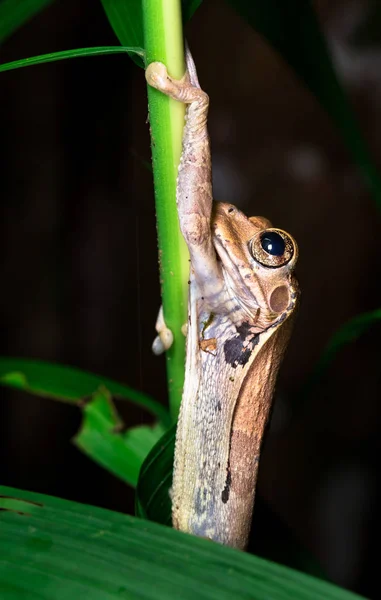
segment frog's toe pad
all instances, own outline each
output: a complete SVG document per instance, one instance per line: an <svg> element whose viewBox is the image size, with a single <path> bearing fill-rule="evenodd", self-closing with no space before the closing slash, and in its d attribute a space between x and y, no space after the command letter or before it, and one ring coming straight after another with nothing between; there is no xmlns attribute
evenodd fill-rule
<svg viewBox="0 0 381 600"><path fill-rule="evenodd" d="M167 328L161 330L158 336L156 336L152 345L152 350L155 355L159 355L163 353L171 347L173 343L173 334L171 330Z"/></svg>
<svg viewBox="0 0 381 600"><path fill-rule="evenodd" d="M147 68L145 72L145 76L147 81L149 85L159 90L163 90L167 88L168 74L167 69L165 65L159 62L152 62Z"/></svg>

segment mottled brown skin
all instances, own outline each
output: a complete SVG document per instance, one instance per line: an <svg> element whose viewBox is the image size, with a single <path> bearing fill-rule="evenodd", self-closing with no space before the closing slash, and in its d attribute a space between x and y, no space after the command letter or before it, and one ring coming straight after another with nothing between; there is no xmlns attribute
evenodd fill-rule
<svg viewBox="0 0 381 600"><path fill-rule="evenodd" d="M293 271L297 258L297 246L290 236L280 230L276 230L285 241L285 256L270 256L261 247L261 234L271 228L269 221L261 217L249 218L231 204L212 202L211 167L209 139L207 129L208 96L200 89L192 58L187 50L187 74L181 82L170 78L164 65L154 62L147 68L146 77L149 84L176 99L188 104L177 190L177 201L180 227L189 249L191 259L186 368L183 395L177 431L172 496L173 527L242 549L246 546L251 521L260 452L264 431L269 415L277 373L290 335L292 318L298 301L298 290Z"/></svg>

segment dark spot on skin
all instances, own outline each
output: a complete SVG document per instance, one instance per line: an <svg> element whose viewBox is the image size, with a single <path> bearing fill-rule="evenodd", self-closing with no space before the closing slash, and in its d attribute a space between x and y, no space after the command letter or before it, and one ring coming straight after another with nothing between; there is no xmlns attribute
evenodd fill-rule
<svg viewBox="0 0 381 600"><path fill-rule="evenodd" d="M245 275L245 279L251 279L251 273L250 275L249 273Z"/></svg>
<svg viewBox="0 0 381 600"><path fill-rule="evenodd" d="M221 403L222 402L218 401L216 407L217 405L217 409L220 413L221 411Z"/></svg>
<svg viewBox="0 0 381 600"><path fill-rule="evenodd" d="M251 331L251 324L245 321L242 325L236 328L237 335L227 340L224 344L224 353L226 362L235 368L239 365L245 365L248 361L251 355L251 353L255 345L259 344L259 334L253 334Z"/></svg>
<svg viewBox="0 0 381 600"><path fill-rule="evenodd" d="M205 502L207 495L207 488L203 487L198 489L195 500L195 511L197 515L204 515L207 510L207 506Z"/></svg>
<svg viewBox="0 0 381 600"><path fill-rule="evenodd" d="M248 322L243 322L240 326L236 328L237 333L239 334L239 338L243 341L245 341L248 336L249 335L253 335L250 330L252 325Z"/></svg>
<svg viewBox="0 0 381 600"><path fill-rule="evenodd" d="M228 466L228 468L226 480L224 489L221 494L221 499L224 504L228 503L230 493L231 481L231 475L230 466Z"/></svg>

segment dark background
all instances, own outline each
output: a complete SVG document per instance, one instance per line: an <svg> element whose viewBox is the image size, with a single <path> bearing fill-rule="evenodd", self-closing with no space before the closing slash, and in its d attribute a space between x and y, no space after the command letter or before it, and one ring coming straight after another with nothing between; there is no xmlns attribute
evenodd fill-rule
<svg viewBox="0 0 381 600"><path fill-rule="evenodd" d="M334 330L356 314L379 307L380 248L378 211L333 124L279 56L221 1L206 0L186 29L203 87L211 96L210 125L213 153L215 199L235 203L249 215L264 215L297 238L300 250L298 274L303 296L295 331L280 375L276 406L261 465L259 490L264 501L289 528L297 541L317 558L329 579L377 599L380 480L380 376L379 326L339 353L326 379L297 411L294 406L297 394ZM4 354L63 362L122 381L166 403L165 363L150 353L156 315L160 304L152 178L143 161L150 161L145 80L141 69L123 55L65 61L0 74L0 170L2 267L1 272L1 350ZM81 423L77 409L20 393L2 389L0 432L0 465L1 483L125 511L133 512L132 491L90 461L69 443ZM381 161L381 32L377 38L377 4L359 0L322 0L315 4L341 79L348 92L377 166ZM0 62L71 48L118 44L99 3L88 0L58 0L16 33L2 46ZM147 420L143 410L123 405L123 417L128 424L139 424ZM357 32L363 30L361 45Z"/></svg>

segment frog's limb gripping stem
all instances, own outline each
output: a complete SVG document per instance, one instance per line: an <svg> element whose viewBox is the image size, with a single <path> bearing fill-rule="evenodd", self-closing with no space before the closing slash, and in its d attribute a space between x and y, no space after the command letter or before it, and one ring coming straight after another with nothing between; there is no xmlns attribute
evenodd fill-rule
<svg viewBox="0 0 381 600"><path fill-rule="evenodd" d="M180 80L173 79L169 75L166 66L162 63L158 62L154 62L148 65L145 73L146 79L148 84L156 89L178 101L188 104L195 102L199 102L204 107L209 105L209 100L208 96L200 87L197 76L196 70L192 56L187 47L186 52L186 58L187 70L185 76ZM207 115L205 113L205 124Z"/></svg>
<svg viewBox="0 0 381 600"><path fill-rule="evenodd" d="M155 355L159 355L165 352L172 346L174 338L172 331L168 328L164 319L163 308L161 305L158 315L156 323L155 328L158 334L155 338L152 345L152 350ZM187 322L181 327L181 331L186 338L187 332Z"/></svg>
<svg viewBox="0 0 381 600"><path fill-rule="evenodd" d="M184 129L182 154L178 172L177 193L178 212L181 231L187 244L190 254L193 273L201 288L207 293L206 287L210 287L217 291L222 285L221 273L217 262L212 240L211 223L212 201L211 168L210 146L207 128L207 118L209 103L209 97L199 86L195 66L190 51L186 48L187 72L181 80L171 78L164 64L157 62L151 63L146 70L146 79L148 84L176 100L187 104L186 119Z"/></svg>
<svg viewBox="0 0 381 600"><path fill-rule="evenodd" d="M173 334L171 330L167 327L164 319L163 308L161 305L158 315L155 327L158 334L154 341L152 345L152 350L155 355L160 355L171 347L173 343Z"/></svg>

